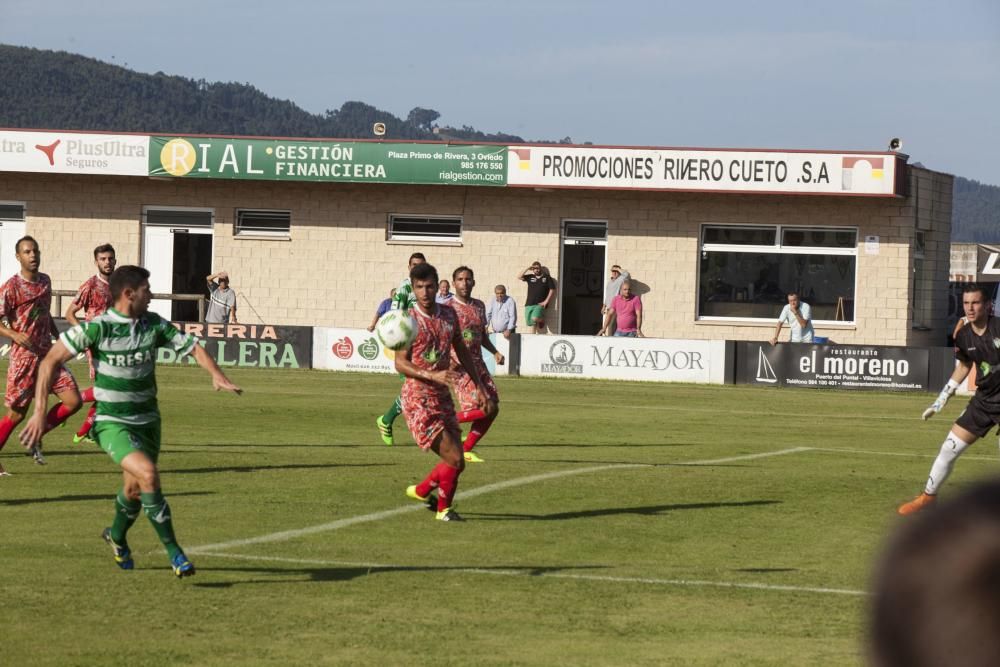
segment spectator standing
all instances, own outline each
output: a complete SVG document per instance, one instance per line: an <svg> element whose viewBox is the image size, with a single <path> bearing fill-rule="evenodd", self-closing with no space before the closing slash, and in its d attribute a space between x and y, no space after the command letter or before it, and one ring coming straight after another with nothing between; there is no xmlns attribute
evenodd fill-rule
<svg viewBox="0 0 1000 667"><path fill-rule="evenodd" d="M539 261L535 261L529 267L518 274L518 279L527 283L527 297L525 303L525 322L527 326L532 327L534 333L542 333L545 329L545 310L548 306L555 293L554 282L548 272L544 270Z"/></svg>
<svg viewBox="0 0 1000 667"><path fill-rule="evenodd" d="M812 343L814 334L811 316L811 309L809 305L801 300L797 292L788 292L787 297L788 303L784 306L779 316L773 336L770 340L771 345L775 346L783 324L788 323L791 331L790 336L790 342Z"/></svg>
<svg viewBox="0 0 1000 667"><path fill-rule="evenodd" d="M630 279L630 274L627 270L623 270L619 265L616 264L611 266L610 277L606 284L604 292L604 298L601 308L601 315L604 316L611 308L611 303L614 298L620 294L621 286L623 282Z"/></svg>
<svg viewBox="0 0 1000 667"><path fill-rule="evenodd" d="M227 272L221 271L206 277L210 293L209 305L204 318L207 323L238 323L236 314L237 308L235 291L230 288L230 280Z"/></svg>
<svg viewBox="0 0 1000 667"><path fill-rule="evenodd" d="M367 329L369 332L373 332L378 321L383 315L391 309L393 299L396 293L396 288L392 288L389 294L389 297L381 301L371 322Z"/></svg>
<svg viewBox="0 0 1000 667"><path fill-rule="evenodd" d="M490 330L503 335L506 340L516 331L516 304L513 299L507 295L506 287L501 284L495 287L494 296L489 302L486 309L486 315Z"/></svg>
<svg viewBox="0 0 1000 667"><path fill-rule="evenodd" d="M450 284L448 280L441 280L438 286L438 291L435 297L436 303L442 304L446 304L454 298L454 294L450 290Z"/></svg>
<svg viewBox="0 0 1000 667"><path fill-rule="evenodd" d="M626 280L621 283L620 293L612 299L610 308L605 315L603 326L598 335L606 336L610 331L612 317L616 322L616 329L613 335L619 337L645 337L641 330L642 324L642 307L641 298L637 295L632 293L630 280Z"/></svg>

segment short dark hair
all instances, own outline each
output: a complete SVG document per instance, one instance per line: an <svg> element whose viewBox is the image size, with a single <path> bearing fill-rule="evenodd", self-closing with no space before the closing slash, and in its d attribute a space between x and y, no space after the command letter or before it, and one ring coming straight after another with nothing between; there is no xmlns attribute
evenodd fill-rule
<svg viewBox="0 0 1000 667"><path fill-rule="evenodd" d="M454 270L452 276L452 280L455 280L460 272L467 272L470 274L470 278L474 279L474 272L469 266L462 265Z"/></svg>
<svg viewBox="0 0 1000 667"><path fill-rule="evenodd" d="M29 241L35 244L36 248L40 248L39 244L35 238L29 235L26 235L17 240L15 247L15 251L18 252L20 251L20 246L22 242L27 242Z"/></svg>
<svg viewBox="0 0 1000 667"><path fill-rule="evenodd" d="M419 280L426 280L433 279L434 285L438 285L440 281L436 268L428 263L424 262L413 267L410 271L409 276L412 284Z"/></svg>
<svg viewBox="0 0 1000 667"><path fill-rule="evenodd" d="M113 301L117 301L126 288L137 290L143 282L148 280L150 273L146 268L133 265L125 265L117 268L112 274L109 280L109 285Z"/></svg>
<svg viewBox="0 0 1000 667"><path fill-rule="evenodd" d="M423 262L427 262L425 255L421 252L413 252L408 259L408 263L415 259L419 259Z"/></svg>
<svg viewBox="0 0 1000 667"><path fill-rule="evenodd" d="M968 283L964 285L962 292L963 294L979 291L984 300L991 300L986 287L980 283Z"/></svg>
<svg viewBox="0 0 1000 667"><path fill-rule="evenodd" d="M98 254L111 252L109 253L115 254L115 250L113 246L109 243L103 244L96 247L93 252L94 258L96 261Z"/></svg>
<svg viewBox="0 0 1000 667"><path fill-rule="evenodd" d="M786 298L789 297L794 296L799 297L801 296L798 291L792 290L793 291L788 291L786 294Z"/></svg>

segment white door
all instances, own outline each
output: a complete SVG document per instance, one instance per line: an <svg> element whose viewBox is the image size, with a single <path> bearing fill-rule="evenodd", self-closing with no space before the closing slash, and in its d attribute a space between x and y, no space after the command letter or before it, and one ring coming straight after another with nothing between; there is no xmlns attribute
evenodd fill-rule
<svg viewBox="0 0 1000 667"><path fill-rule="evenodd" d="M6 220L0 222L0 284L20 270L20 265L16 258L16 242L25 235L26 222ZM45 265L42 263L41 271L45 272Z"/></svg>
<svg viewBox="0 0 1000 667"><path fill-rule="evenodd" d="M173 231L168 227L145 225L143 229L143 257L142 266L150 271L150 289L153 294L166 294L172 292L173 270ZM171 319L171 301L166 299L155 299L150 302L149 309L167 319Z"/></svg>
<svg viewBox="0 0 1000 667"><path fill-rule="evenodd" d="M142 227L142 264L150 273L150 287L153 294L200 293L204 288L204 277L210 273L212 252L212 211L181 209L148 209L146 213L146 223ZM179 312L170 299L153 299L150 304L150 310L169 320L174 320L173 313ZM197 258L192 258L192 247L198 247ZM179 257L181 264L175 265ZM185 235L178 240L178 235ZM197 238L198 244L192 243Z"/></svg>

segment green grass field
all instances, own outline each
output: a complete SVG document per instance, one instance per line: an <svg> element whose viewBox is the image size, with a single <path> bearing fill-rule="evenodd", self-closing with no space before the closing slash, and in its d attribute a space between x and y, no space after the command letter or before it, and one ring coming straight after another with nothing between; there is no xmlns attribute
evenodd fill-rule
<svg viewBox="0 0 1000 667"><path fill-rule="evenodd" d="M247 392L241 397L212 393L208 377L196 368L166 367L158 370L164 423L163 482L182 544L198 567L197 577L178 581L144 516L129 533L137 570L119 572L99 534L110 523L120 476L111 460L93 445L72 446L71 435L82 416L46 438L47 467L34 466L13 436L0 458L13 476L0 478L0 590L5 616L0 662L5 665L664 665L860 665L871 564L897 520L894 507L920 490L940 442L965 401L959 397L935 421L918 418L932 396L557 380L501 379L501 417L477 450L487 462L466 468L457 503L467 523L443 524L403 495L404 486L419 481L437 459L416 449L400 420L396 447L381 445L372 422L400 388L395 377L304 371L231 371ZM961 459L945 493L998 471L996 442L991 435Z"/></svg>

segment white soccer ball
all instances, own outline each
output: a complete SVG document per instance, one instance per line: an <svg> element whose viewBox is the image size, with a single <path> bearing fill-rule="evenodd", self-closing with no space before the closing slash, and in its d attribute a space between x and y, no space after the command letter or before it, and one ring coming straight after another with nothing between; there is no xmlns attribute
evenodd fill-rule
<svg viewBox="0 0 1000 667"><path fill-rule="evenodd" d="M377 323L375 331L380 341L386 348L397 351L409 348L417 334L417 322L408 312L397 310L391 310L382 316Z"/></svg>

